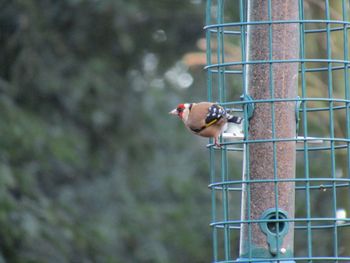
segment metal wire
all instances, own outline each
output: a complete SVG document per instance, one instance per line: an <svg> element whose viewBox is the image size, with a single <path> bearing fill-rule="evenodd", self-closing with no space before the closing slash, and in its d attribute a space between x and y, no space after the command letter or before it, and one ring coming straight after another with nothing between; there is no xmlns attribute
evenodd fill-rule
<svg viewBox="0 0 350 263"><path fill-rule="evenodd" d="M349 213L350 187L350 85L349 77L350 65L349 57L350 2L345 0L317 0L317 6L313 0L298 0L299 12L299 19L287 20L272 20L272 0L268 0L268 19L264 21L247 21L247 0L207 0L206 11L206 25L207 63L206 67L208 100L219 102L228 109L240 113L244 118L244 138L236 140L223 140L221 150L212 146L208 147L210 162L210 183L212 210L211 218L213 253L212 262L220 263L239 262L267 262L266 259L258 259L253 257L252 247L244 259L239 258L238 249L240 230L243 225L247 225L248 244L253 240L252 224L268 222L274 222L278 232L280 223L291 223L295 231L294 253L292 257L274 257L279 262L350 262L350 237L350 218L346 216L339 219L338 212L341 208ZM255 184L274 183L275 217L271 219L241 220L241 214L244 209L240 203L243 185L247 186L247 218L250 218L250 187ZM272 55L273 48L272 43L273 34L272 25L297 24L299 28L299 56L292 59L274 59ZM299 90L297 98L275 98L274 93L274 81L273 65L299 63ZM266 142L272 143L274 165L273 174L269 179L254 180L250 178L249 153L251 145ZM277 104L286 102L302 103L297 110L300 120L299 136L294 138L276 138L275 108ZM272 138L255 140L248 139L249 127L248 107L252 104L267 104L271 105ZM269 78L270 98L266 99L239 100L240 94L244 98L248 95L247 78L247 69L248 65L269 65ZM264 25L268 28L270 53L268 59L249 61L247 57L247 27ZM276 146L278 142L293 142L297 142L297 178L285 179L279 178L276 163ZM295 215L281 219L278 215L279 204L278 187L280 183L293 183L297 194ZM323 14L322 18L313 19L313 13L317 7ZM325 52L315 55L312 51L311 45L318 45L318 49ZM323 86L316 92L317 86L311 82L316 77ZM239 54L234 56L229 52L233 45ZM277 245L280 237L276 235ZM242 170L246 177L242 178ZM335 9L339 12L334 15ZM315 128L318 122L319 129Z"/></svg>

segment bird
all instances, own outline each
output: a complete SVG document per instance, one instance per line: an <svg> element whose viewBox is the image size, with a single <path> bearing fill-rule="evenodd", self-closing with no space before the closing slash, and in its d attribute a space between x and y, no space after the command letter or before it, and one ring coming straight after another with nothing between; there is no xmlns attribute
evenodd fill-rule
<svg viewBox="0 0 350 263"><path fill-rule="evenodd" d="M197 135L204 137L214 138L214 145L218 147L222 147L219 142L219 137L225 129L227 123L241 124L243 117L233 116L226 111L222 106L216 103L210 102L201 102L197 103L183 103L179 104L176 108L168 113L172 115L177 115L182 121L188 130Z"/></svg>

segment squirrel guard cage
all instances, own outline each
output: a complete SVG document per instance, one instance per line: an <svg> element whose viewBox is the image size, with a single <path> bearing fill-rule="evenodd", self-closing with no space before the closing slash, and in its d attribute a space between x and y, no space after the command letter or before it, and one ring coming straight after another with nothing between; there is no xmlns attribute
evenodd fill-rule
<svg viewBox="0 0 350 263"><path fill-rule="evenodd" d="M221 137L223 148L209 146L210 164L210 186L212 197L212 216L213 262L350 262L350 220L347 216L350 200L350 127L349 56L350 2L345 0L207 0L206 14L207 72L208 101L217 101L232 111L239 111L244 118L243 133L232 138L226 133Z"/></svg>

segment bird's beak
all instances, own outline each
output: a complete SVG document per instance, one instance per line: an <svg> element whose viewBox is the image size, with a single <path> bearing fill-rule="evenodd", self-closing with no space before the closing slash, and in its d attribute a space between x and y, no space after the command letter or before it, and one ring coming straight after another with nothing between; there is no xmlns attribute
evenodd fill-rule
<svg viewBox="0 0 350 263"><path fill-rule="evenodd" d="M171 111L168 113L171 115L178 115L177 109L175 109Z"/></svg>

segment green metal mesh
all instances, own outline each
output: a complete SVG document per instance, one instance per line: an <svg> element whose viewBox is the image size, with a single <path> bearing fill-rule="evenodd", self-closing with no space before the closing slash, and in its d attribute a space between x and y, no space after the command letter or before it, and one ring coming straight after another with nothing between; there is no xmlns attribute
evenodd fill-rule
<svg viewBox="0 0 350 263"><path fill-rule="evenodd" d="M297 0L299 7L299 19L295 20L247 22L247 0L207 0L206 15L207 70L208 100L215 101L245 117L244 139L234 140L222 140L223 148L209 147L210 161L210 183L212 207L212 216L213 262L301 262L350 262L350 218L345 214L350 212L350 100L349 57L350 1L342 0ZM252 240L251 224L257 221L242 220L241 196L243 184L249 185L270 182L277 184L282 182L275 168L271 179L256 181L249 179L248 151L250 145L258 142L248 139L249 129L249 112L251 103L271 103L272 110L276 102L295 101L298 118L298 137L265 139L266 142L287 141L296 141L296 177L285 181L295 183L295 214L285 218L274 219L278 228L284 223L288 223L294 232L294 254L287 257L274 256L273 261L257 258L251 253L243 259L239 256L239 238L242 225L248 225L248 240ZM247 61L247 25L277 24L292 23L299 25L299 56L291 60L275 60L271 57L265 61ZM269 99L248 101L249 90L247 86L247 65L267 63L273 65L280 63L298 63L298 97L283 99L273 97ZM248 174L247 179L242 179L242 169ZM250 194L248 190L247 205L250 205ZM265 0L269 2L269 11L271 15L271 0ZM273 116L273 123L271 129L276 130ZM274 196L278 200L278 190Z"/></svg>

